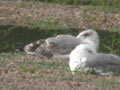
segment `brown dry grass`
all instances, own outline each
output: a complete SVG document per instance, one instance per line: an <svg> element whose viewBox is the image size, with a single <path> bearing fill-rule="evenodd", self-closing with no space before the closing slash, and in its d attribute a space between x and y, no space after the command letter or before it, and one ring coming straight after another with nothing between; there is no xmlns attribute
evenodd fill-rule
<svg viewBox="0 0 120 90"><path fill-rule="evenodd" d="M76 28L81 28L86 29L91 28L95 28L104 30L108 29L117 28L120 26L120 12L119 10L117 11L112 10L112 13L111 11L107 11L107 12L103 9L100 8L102 7L84 6L70 6L64 5L52 4L37 2L20 2L22 3L14 2L0 1L0 20L1 20L0 24L21 25L40 26L40 27L44 26L48 27L56 26L59 28L63 27L64 28L71 28L69 27Z"/></svg>
<svg viewBox="0 0 120 90"><path fill-rule="evenodd" d="M0 78L0 90L119 90L120 88L120 77L118 76L111 77L92 75L88 75L80 74L73 76L70 71L69 69L68 60L43 60L38 57L31 56L27 56L23 54L17 53L13 53L15 54L8 53L10 54L1 54L0 57L0 68L9 70L7 72L1 71Z"/></svg>
<svg viewBox="0 0 120 90"><path fill-rule="evenodd" d="M111 77L92 75L88 75L80 74L73 76L70 71L69 68L69 61L67 60L43 60L38 57L29 56L19 53L9 53L7 54L0 54L0 90L120 90L120 78L119 76ZM0 1L0 24L17 25L36 25L40 26L42 24L50 24L50 26L57 23L58 26L82 28L98 27L102 29L116 28L116 27L120 26L120 12L105 12L101 10L92 8L94 9L93 10L89 7L85 6L78 6L80 7L72 6L64 6L45 3L40 3L26 2L22 3L12 2L6 2Z"/></svg>

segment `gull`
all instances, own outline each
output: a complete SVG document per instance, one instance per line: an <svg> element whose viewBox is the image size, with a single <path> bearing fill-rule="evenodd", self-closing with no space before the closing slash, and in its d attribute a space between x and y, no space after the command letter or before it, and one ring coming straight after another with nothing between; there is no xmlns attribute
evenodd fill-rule
<svg viewBox="0 0 120 90"><path fill-rule="evenodd" d="M86 30L80 33L79 35L81 43L77 46L76 45L75 49L71 51L70 55L70 59L69 64L71 72L72 70L73 75L76 70L77 69L82 72L86 72L84 70L88 69L83 67L85 67L85 63L86 59L88 59L93 56L91 55L98 52L97 51L99 44L99 37L96 31L95 31L91 29L87 30Z"/></svg>
<svg viewBox="0 0 120 90"><path fill-rule="evenodd" d="M119 75L120 73L120 57L116 55L110 54L96 53L92 55L93 56L89 58L89 60L86 59L85 65L86 63L85 67L89 67L89 70L92 66L93 68L93 69L97 74L104 75L110 75L108 76Z"/></svg>
<svg viewBox="0 0 120 90"><path fill-rule="evenodd" d="M30 55L34 55L39 56L43 58L45 57L49 58L53 57L54 58L67 58L68 60L70 52L78 45L80 44L79 34L75 37L71 35L61 34L59 35L55 36L57 37L52 37L45 39L41 39L35 42L29 44L24 47L24 51L28 54Z"/></svg>
<svg viewBox="0 0 120 90"><path fill-rule="evenodd" d="M103 75L107 75L111 76L115 75L120 74L120 57L115 55L111 54L98 53L97 51L99 44L99 37L97 33L93 30L87 30L83 32L78 36L81 37L81 44L79 44L79 45L75 47L75 49L71 51L70 55L70 59L69 63L70 69L74 75L76 71L84 73L88 73L91 70L95 72L96 74ZM88 35L85 35L86 34Z"/></svg>

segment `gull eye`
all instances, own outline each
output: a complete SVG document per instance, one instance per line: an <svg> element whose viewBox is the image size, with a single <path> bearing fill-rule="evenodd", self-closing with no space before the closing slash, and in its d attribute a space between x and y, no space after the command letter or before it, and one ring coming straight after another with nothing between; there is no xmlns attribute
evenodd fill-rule
<svg viewBox="0 0 120 90"><path fill-rule="evenodd" d="M94 53L90 50L86 50L90 53Z"/></svg>
<svg viewBox="0 0 120 90"><path fill-rule="evenodd" d="M85 34L82 35L86 37L90 35L89 33L85 33Z"/></svg>

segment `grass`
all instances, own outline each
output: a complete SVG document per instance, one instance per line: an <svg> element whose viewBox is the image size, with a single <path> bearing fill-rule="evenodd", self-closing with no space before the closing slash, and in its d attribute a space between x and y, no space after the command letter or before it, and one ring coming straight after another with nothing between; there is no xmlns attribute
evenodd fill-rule
<svg viewBox="0 0 120 90"><path fill-rule="evenodd" d="M24 16L21 20L25 21L29 20L29 25L31 25L27 27L23 26L11 26L7 25L3 26L0 26L0 53L1 51L0 55L0 68L6 68L8 69L8 73L2 74L4 72L0 71L0 89L7 90L22 90L20 89L27 90L34 90L32 89L39 90L79 90L77 89L84 90L88 89L93 90L120 90L120 78L119 76L113 77L105 77L94 75L86 74L82 74L80 73L74 76L71 73L69 69L69 61L65 60L53 60L47 59L49 60L43 60L38 57L30 56L23 53L16 53L15 50L18 47L24 46L26 44L32 42L41 38L45 38L58 35L59 34L66 34L77 35L79 31L83 30L82 29L59 27L60 25L64 25L64 22L57 20L52 19L50 18L46 20L47 19L38 19L38 21L35 20L28 16ZM120 40L119 42L120 35L120 31L119 33L120 28L118 27L119 28L114 28L114 30L109 31L105 31L97 30L100 36L100 39L102 44L100 44L99 52L110 53L120 55ZM92 21L101 18L94 11L96 7L94 8L84 9L83 11L85 20L87 21ZM99 0L99 2L94 2L98 4L88 3L91 5L95 6L99 4L101 6L104 8L112 10L112 9L116 8L117 5L110 8L110 6L104 6L107 4L103 3L103 0ZM79 22L75 19L74 18L72 23L72 21L67 21L67 19L65 23L72 24L76 24ZM23 8L27 8L31 7L32 4L28 5L22 3L20 7ZM89 10L95 13L93 16L86 15ZM75 5L77 4L77 0L73 0L76 2L71 3L66 1L63 3L67 4L71 4L70 3ZM91 26L97 29L99 29L99 27L95 26ZM2 53L4 52L11 52L9 53ZM46 0L46 3L50 1ZM58 2L62 4L63 2ZM56 1L55 3L57 3L57 0Z"/></svg>
<svg viewBox="0 0 120 90"><path fill-rule="evenodd" d="M107 49L108 49L110 54L115 54L119 53L120 50L118 49L113 49L115 48L115 44L118 43L120 43L119 39L116 38L114 33L111 37L111 45L109 46L103 44L103 46Z"/></svg>
<svg viewBox="0 0 120 90"><path fill-rule="evenodd" d="M36 21L37 20L32 20L32 18L28 24L30 25L30 28L32 24L32 27L38 27L45 28L46 27L55 28L53 29L58 28L64 28L64 26L61 26L60 23L63 23L59 20L57 20L51 19L50 18L48 19L44 20L46 19L39 19ZM28 18L27 19L28 21ZM25 19L24 18L24 20L25 20Z"/></svg>
<svg viewBox="0 0 120 90"><path fill-rule="evenodd" d="M27 44L31 42L35 41L41 38L45 38L55 36L59 34L67 34L76 35L82 30L84 29L65 28L51 28L53 27L49 28L50 27L43 28L35 27L29 28L29 27L13 26L0 26L1 27L0 34L1 32L0 39L1 39L0 50L2 52L7 52L12 51L13 53L16 49L17 48L22 47ZM116 29L108 31L103 31L97 30L100 37L100 42L101 42L99 50L101 51L99 52L109 53L113 53L119 55L120 55L119 45L120 43L119 38L120 34L119 32L119 28ZM52 33L51 31L52 29Z"/></svg>
<svg viewBox="0 0 120 90"><path fill-rule="evenodd" d="M107 8L110 9L111 11L108 10L106 13L105 9L100 6L96 6L86 5L88 6L80 5L65 5L67 6L56 4L50 4L38 2L33 3L31 2L23 2L19 3L11 2L12 3L10 7L10 8L14 8L16 7L14 14L15 14L13 18L9 17L8 13L10 13L12 16L13 11L12 11L8 9L7 12L8 12L7 14L3 9L2 12L0 12L4 15L1 17L8 16L8 20L10 23L8 24L15 23L20 23L20 25L25 26L30 26L28 27L32 29L37 27L46 29L49 28L57 29L72 28L80 28L78 27L85 28L90 28L99 29L101 28L106 30L106 28L113 28L113 29L119 26L118 24L114 24L119 22L119 19L115 18L117 15L118 14L119 16L119 9L118 11L113 8L113 12L112 9L112 7ZM109 24L109 20L111 21L113 18L113 25ZM51 8L51 10L48 9L47 6ZM33 11L33 12L30 11L34 10ZM19 13L20 11L21 13L21 14ZM41 11L42 13L42 14L40 13ZM32 9L34 8L35 10ZM54 13L55 11L55 15ZM15 5L12 5L13 4ZM44 11L46 12L43 12ZM84 25L81 25L82 24Z"/></svg>
<svg viewBox="0 0 120 90"><path fill-rule="evenodd" d="M59 34L63 34L67 33L71 34L71 33L75 35L79 32L78 30L70 28L69 29L67 28L62 29L60 28L54 29L56 28L48 28L50 27L46 28L48 27L44 28L36 27L32 27L16 26L10 26L4 25L6 26L0 26L1 27L0 30L1 35L0 36L1 41L0 48L0 52L14 51L12 52L14 52L16 48L23 47L24 45L37 40L41 38L42 39L46 38L47 37L55 36ZM52 33L51 31L52 29ZM8 33L9 32L11 33Z"/></svg>
<svg viewBox="0 0 120 90"><path fill-rule="evenodd" d="M115 77L105 77L94 75L76 74L78 75L73 76L70 71L69 69L68 62L67 60L43 60L37 57L32 56L28 56L21 53L10 53L2 55L1 56L0 61L2 61L2 63L6 63L6 65L5 66L1 66L1 68L8 68L8 73L5 74L0 76L0 80L2 80L1 87L3 89L9 90L10 89L14 90L16 89L20 90L22 89L27 90L27 88L36 89L48 89L56 90L56 88L59 88L60 90L71 89L80 89L84 88L89 89L91 88L93 90L93 89L104 90L114 89L115 90L119 90L120 87L119 76ZM11 56L13 57L8 57ZM35 83L35 87L34 85ZM52 89L53 88L55 89Z"/></svg>
<svg viewBox="0 0 120 90"><path fill-rule="evenodd" d="M63 65L59 63L53 63L46 61L42 61L40 62L23 62L17 63L19 67L20 65L20 69L21 68L23 72L32 72L32 73L37 71L41 69L41 68L54 69L64 69L64 68L69 66L67 65ZM31 68L26 68L29 67ZM42 72L44 71L39 71Z"/></svg>
<svg viewBox="0 0 120 90"><path fill-rule="evenodd" d="M37 1L41 1L49 3L57 3L67 5L87 5L96 6L100 6L107 10L112 10L113 9L120 8L120 1L118 0L25 0L27 1L31 1L36 2ZM25 7L24 4L23 6Z"/></svg>

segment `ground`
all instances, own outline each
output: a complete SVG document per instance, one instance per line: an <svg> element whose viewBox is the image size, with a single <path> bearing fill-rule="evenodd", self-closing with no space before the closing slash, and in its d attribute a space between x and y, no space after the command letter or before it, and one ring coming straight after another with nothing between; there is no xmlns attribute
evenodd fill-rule
<svg viewBox="0 0 120 90"><path fill-rule="evenodd" d="M37 2L38 3L32 2L6 2L0 1L0 20L1 20L0 24L18 25L29 26L27 25L33 26L37 26L42 27L47 25L47 27L56 27L63 28L61 27L67 28L71 28L69 27L75 28L79 28L86 29L91 28L105 30L119 28L120 24L120 10L113 9L109 9L98 7L100 6L95 7L91 6L85 6L77 5L79 6L66 5L52 4Z"/></svg>
<svg viewBox="0 0 120 90"><path fill-rule="evenodd" d="M38 57L26 55L23 53L13 53L9 52L11 53L0 53L0 90L120 90L120 76L103 76L87 74L82 74L80 73L73 76L69 69L69 60L59 60L53 59L55 60L47 59L43 60ZM106 11L98 7L99 9L89 6L73 6L54 4L43 3L37 2L38 3L32 2L26 2L22 3L14 2L0 1L0 25L7 25L28 26L36 26L43 27L47 24L47 27L52 27L65 28L67 27L88 29L86 28L95 28L103 30L106 30L119 28L120 24L120 12L118 11ZM117 41L115 40L113 35L111 40L108 36L108 40L109 39L113 42L111 51L112 53L114 45L114 41ZM107 38L108 33L107 32L105 37L103 38ZM103 39L102 39L105 43L107 41ZM118 42L117 45L119 46Z"/></svg>
<svg viewBox="0 0 120 90"><path fill-rule="evenodd" d="M0 64L3 68L0 72L0 86L1 90L34 90L32 89L39 90L119 90L120 88L120 77L118 76L113 77L109 76L105 76L91 75L87 74L89 75L82 74L72 75L69 69L68 62L70 61L66 60L43 60L38 57L30 56L22 54L14 53L15 54L8 53L10 54L1 54Z"/></svg>

